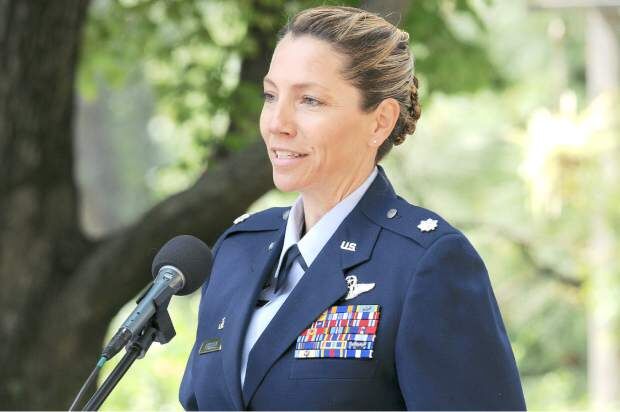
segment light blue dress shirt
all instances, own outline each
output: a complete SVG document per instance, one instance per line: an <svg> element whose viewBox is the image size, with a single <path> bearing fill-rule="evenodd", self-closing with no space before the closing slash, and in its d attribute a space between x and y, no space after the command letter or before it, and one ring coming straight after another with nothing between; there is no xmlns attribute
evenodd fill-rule
<svg viewBox="0 0 620 412"><path fill-rule="evenodd" d="M291 209L288 217L283 246L277 266L278 271L284 255L290 246L297 244L301 254L307 265L309 267L342 222L355 207L370 186L379 171L376 166L372 172L360 186L332 208L300 239L300 233L304 220L303 197L299 196ZM260 295L259 299L268 300L268 303L255 309L247 329L242 350L241 371L241 384L243 388L249 354L253 346L301 278L305 273L298 261L295 261L290 270L285 283L277 294L273 294L273 286L263 290Z"/></svg>

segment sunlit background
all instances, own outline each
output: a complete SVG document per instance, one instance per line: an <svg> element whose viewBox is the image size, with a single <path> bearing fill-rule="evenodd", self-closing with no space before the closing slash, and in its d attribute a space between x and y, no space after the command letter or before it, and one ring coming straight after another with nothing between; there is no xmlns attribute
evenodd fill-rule
<svg viewBox="0 0 620 412"><path fill-rule="evenodd" d="M432 209L465 232L485 260L511 340L530 410L619 408L620 392L620 108L617 91L620 80L620 6L608 1L436 0L412 2L399 25L411 34L424 107L417 131L382 162L399 192L412 203ZM79 104L77 124L78 172L83 204L82 221L92 237L99 237L130 224L154 204L189 186L204 169L204 160L214 142L228 139L231 149L246 143L236 134L228 134L229 112L225 97L237 87L242 51L253 46L245 27L256 11L249 1L211 1L177 2L128 0L114 1L96 0L91 7L79 76ZM176 394L195 334L198 295L174 299L170 309L178 336L165 347L154 344L146 358L136 363L104 405L105 410L131 409L180 410ZM273 190L249 207L249 211L290 204L296 196ZM262 84L246 90L248 104L261 108ZM300 7L322 3L277 1L283 13L292 13ZM111 334L135 305L129 302L110 327ZM258 129L258 117L251 117L245 127ZM433 16L446 24L435 34Z"/></svg>

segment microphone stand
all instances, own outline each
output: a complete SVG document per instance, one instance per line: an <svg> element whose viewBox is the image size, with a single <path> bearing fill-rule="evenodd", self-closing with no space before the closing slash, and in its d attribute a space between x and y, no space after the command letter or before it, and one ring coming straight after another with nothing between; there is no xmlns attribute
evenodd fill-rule
<svg viewBox="0 0 620 412"><path fill-rule="evenodd" d="M103 383L92 396L82 410L85 411L97 411L136 359L142 359L154 341L164 344L168 342L174 337L176 333L167 309L168 304L171 298L161 300L158 298L153 301L156 307L156 312L141 334L135 336L126 346L126 353ZM139 303L144 294L138 300Z"/></svg>

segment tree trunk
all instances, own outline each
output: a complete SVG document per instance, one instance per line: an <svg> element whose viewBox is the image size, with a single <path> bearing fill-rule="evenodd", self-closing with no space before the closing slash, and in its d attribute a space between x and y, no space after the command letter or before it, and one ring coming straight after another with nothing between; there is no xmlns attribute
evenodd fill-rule
<svg viewBox="0 0 620 412"><path fill-rule="evenodd" d="M609 193L601 192L595 200L597 211L593 214L592 235L590 242L590 257L593 270L589 279L588 296L588 383L591 407L595 410L610 410L620 407L620 337L618 333L620 322L620 314L616 305L619 273L615 273L618 247L618 241L613 229L614 222L609 218L608 211L612 204ZM618 27L618 19L614 9L591 9L587 15L586 42L587 82L589 98L593 99L604 93L618 92L620 83L620 42L613 28ZM603 157L601 165L605 182L617 182L620 175L614 153L608 153Z"/></svg>
<svg viewBox="0 0 620 412"><path fill-rule="evenodd" d="M0 348L0 404L7 409L65 407L59 401L66 390L57 390L63 379L58 379L71 365L50 364L56 353L64 351L61 339L51 347L42 345L42 337L63 336L66 330L60 317L50 324L45 323L43 315L55 305L64 285L78 265L80 256L91 247L78 229L77 194L73 178L72 129L73 87L80 40L88 1L27 2L16 0L0 2L0 13L2 62L0 80L0 284L0 331L2 336ZM101 332L89 334L86 338L90 350L101 341ZM59 369L50 373L50 367Z"/></svg>
<svg viewBox="0 0 620 412"><path fill-rule="evenodd" d="M272 187L271 170L262 142L258 138L245 149L229 155L200 178L193 187L162 202L132 226L96 242L89 241L80 230L78 212L79 199L74 181L73 134L74 82L82 30L89 1L26 2L14 0L0 3L2 65L0 79L0 282L0 329L2 340L0 347L0 405L5 409L65 409L96 362L109 321L120 307L134 296L149 280L150 263L154 254L165 241L179 233L195 234L210 243L250 204ZM242 71L253 74L265 73L270 51L262 47ZM260 40L274 38L271 33L262 33ZM256 82L255 75L244 80Z"/></svg>

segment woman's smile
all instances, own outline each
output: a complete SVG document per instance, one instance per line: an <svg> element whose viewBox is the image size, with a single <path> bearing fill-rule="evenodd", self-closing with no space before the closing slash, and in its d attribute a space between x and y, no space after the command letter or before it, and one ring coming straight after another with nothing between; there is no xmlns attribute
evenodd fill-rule
<svg viewBox="0 0 620 412"><path fill-rule="evenodd" d="M272 158L274 162L274 165L281 165L296 164L295 161L300 160L308 156L308 154L300 152L279 148L272 148L271 150Z"/></svg>

